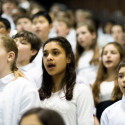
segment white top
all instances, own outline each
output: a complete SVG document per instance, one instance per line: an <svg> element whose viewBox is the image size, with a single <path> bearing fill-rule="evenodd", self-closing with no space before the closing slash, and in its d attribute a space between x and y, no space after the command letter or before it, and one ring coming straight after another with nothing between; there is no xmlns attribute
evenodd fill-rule
<svg viewBox="0 0 125 125"><path fill-rule="evenodd" d="M36 66L35 65L34 63L30 63L26 65L21 67L18 67L24 74L26 77L27 78L39 89L41 87L42 77L42 69Z"/></svg>
<svg viewBox="0 0 125 125"><path fill-rule="evenodd" d="M111 97L112 93L112 92L114 88L114 81L109 81L111 82L105 81L101 83L100 88L100 97L99 95L100 99L100 102L108 100L110 100L112 96Z"/></svg>
<svg viewBox="0 0 125 125"><path fill-rule="evenodd" d="M76 49L76 31L72 28L71 28L66 38L67 38L67 39L70 43L72 47L73 52L75 53Z"/></svg>
<svg viewBox="0 0 125 125"><path fill-rule="evenodd" d="M38 93L36 88L32 86L32 85L29 81L24 78L20 77L18 79L14 80L14 75L12 74L10 74L4 77L5 78L0 79L0 125L18 125L18 123L23 113L27 111L29 109L33 107L38 107L40 103Z"/></svg>
<svg viewBox="0 0 125 125"><path fill-rule="evenodd" d="M63 117L66 124L67 125L94 125L93 114L93 101L92 94L90 90L86 85L82 84L76 84L73 93L73 99L70 101L66 100L64 96L64 92L65 91L61 90L55 93L52 93L51 97L42 101L41 102L41 107L45 108L49 108L58 111L62 116Z"/></svg>
<svg viewBox="0 0 125 125"><path fill-rule="evenodd" d="M103 33L102 29L98 29L98 40L97 38L98 45L100 48L104 47L107 43L112 42L114 42L115 41L113 37L109 34Z"/></svg>
<svg viewBox="0 0 125 125"><path fill-rule="evenodd" d="M83 52L83 53L80 58L78 64L77 70L76 73L77 71L77 76L78 76L87 80L88 82L88 84L93 84L95 80L98 67L98 65L90 65L89 63L93 56L93 52L94 51L91 50L87 51Z"/></svg>
<svg viewBox="0 0 125 125"><path fill-rule="evenodd" d="M42 63L43 51L43 47L41 47L38 52L36 56L32 62L33 63L37 66L40 67L42 67Z"/></svg>
<svg viewBox="0 0 125 125"><path fill-rule="evenodd" d="M104 111L101 117L101 125L125 125L125 96L124 96L121 98L123 99L113 104L104 110Z"/></svg>

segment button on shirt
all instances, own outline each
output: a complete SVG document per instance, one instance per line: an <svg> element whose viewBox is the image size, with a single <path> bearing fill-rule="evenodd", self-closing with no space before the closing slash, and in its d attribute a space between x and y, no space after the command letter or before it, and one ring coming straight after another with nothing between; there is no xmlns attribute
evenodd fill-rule
<svg viewBox="0 0 125 125"><path fill-rule="evenodd" d="M5 78L0 79L0 125L18 125L18 123L23 113L27 111L29 109L33 107L38 107L40 103L38 93L36 88L32 86L32 84L27 80L25 78L19 77L15 80L14 79L14 75L12 74L10 74L4 77Z"/></svg>
<svg viewBox="0 0 125 125"><path fill-rule="evenodd" d="M124 96L121 98L123 99L113 104L104 110L104 111L101 117L101 125L125 125L125 96Z"/></svg>

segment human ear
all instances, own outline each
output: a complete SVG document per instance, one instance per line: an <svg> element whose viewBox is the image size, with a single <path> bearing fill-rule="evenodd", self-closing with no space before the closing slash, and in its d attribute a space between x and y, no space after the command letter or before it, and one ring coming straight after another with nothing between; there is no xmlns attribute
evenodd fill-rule
<svg viewBox="0 0 125 125"><path fill-rule="evenodd" d="M97 38L96 37L96 32L93 32L92 35L93 39Z"/></svg>
<svg viewBox="0 0 125 125"><path fill-rule="evenodd" d="M50 26L49 31L50 32L53 26L53 24L50 24L49 28Z"/></svg>
<svg viewBox="0 0 125 125"><path fill-rule="evenodd" d="M36 55L38 51L34 49L30 50L32 51L32 55L31 53L32 56Z"/></svg>
<svg viewBox="0 0 125 125"><path fill-rule="evenodd" d="M13 62L13 61L15 58L15 53L12 51L11 50L8 54L8 58L7 61L9 62Z"/></svg>
<svg viewBox="0 0 125 125"><path fill-rule="evenodd" d="M7 30L7 35L10 36L10 29Z"/></svg>

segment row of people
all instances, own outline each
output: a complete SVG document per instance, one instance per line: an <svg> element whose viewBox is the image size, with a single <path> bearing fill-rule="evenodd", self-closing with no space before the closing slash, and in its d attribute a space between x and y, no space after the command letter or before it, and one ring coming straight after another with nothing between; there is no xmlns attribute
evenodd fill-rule
<svg viewBox="0 0 125 125"><path fill-rule="evenodd" d="M18 51L18 47L17 49L16 43L13 39L4 35L0 35L0 61L1 65L0 72L0 82L1 80L0 88L1 102L0 106L1 114L1 121L0 119L1 124L6 125L12 124L17 125L23 113L29 109L33 107L37 107L42 106L40 107L52 109L58 111L64 119L67 125L73 124L74 125L78 124L79 125L90 124L90 125L94 124L93 117L93 100L91 90L85 84L81 84L76 81L75 64L75 60L71 45L65 38L61 37L57 37L49 39L43 44L43 64L42 62L43 74L42 85L39 90L39 97L38 92L36 88L32 84L23 74L16 66L16 62ZM96 89L94 98L97 105L97 110L104 108L110 104L112 104L111 99L114 101L121 99L122 94L120 92L118 86L119 81L120 87L124 95L124 68L119 68L119 76L115 82L116 70L120 62L124 57L123 53L122 48L119 44L114 42L115 43L110 43L105 46L102 51L102 61L99 67L97 79L94 84ZM106 74L101 75L100 71ZM109 88L109 92L105 91ZM99 103L103 105L99 107ZM111 97L111 92L114 94ZM93 88L93 94L94 92L94 86ZM123 82L121 81L123 77ZM104 118L109 116L104 116Z"/></svg>
<svg viewBox="0 0 125 125"><path fill-rule="evenodd" d="M5 125L17 125L23 113L29 109L33 107L39 107L39 106L43 107L52 108L58 111L64 119L66 125L70 125L71 124L75 125L77 124L81 125L86 124L93 124L93 101L92 94L90 90L86 85L82 84L76 84L75 61L73 52L70 44L65 38L61 37L54 38L47 40L43 46L43 76L42 85L39 91L39 97L38 92L34 85L30 82L16 66L16 62L18 51L18 47L17 49L16 43L13 39L4 35L0 35L0 62L1 66L0 71L0 82L1 80L0 89L1 102L0 105L0 124ZM59 66L62 65L62 67ZM40 100L39 98L40 95Z"/></svg>
<svg viewBox="0 0 125 125"><path fill-rule="evenodd" d="M84 77L88 83L94 83L93 81L95 80L96 76L96 72L98 67L99 57L99 52L98 48L96 44L96 32L94 28L92 27L93 25L90 27L90 25L86 24L81 24L77 29L77 47L78 47L76 51L76 65L78 70L77 71L79 74L77 76L79 82L80 79L82 83L83 81L83 75L84 73ZM48 38L49 31L52 23L48 15L42 12L43 13L39 12L36 14L31 18L35 28L36 25L36 34L39 36L42 36L41 39L43 38L44 39L43 42L47 40ZM42 46L35 60L32 61L34 62L30 64L35 64L34 67L37 66L41 67L39 68L34 68L38 70L39 69L40 76L37 77L37 79L39 83L38 88L40 88L40 80L38 80L38 77L42 79L41 77L42 71L41 65L42 63L42 50L43 52ZM45 23L46 28L48 28L47 32L43 32L42 27L39 29L40 24L39 23L42 19ZM32 73L34 70L35 73L35 69L31 72L29 69L27 69L29 66L26 66L21 68L25 68L22 70L28 70L25 72L29 72L27 76L27 77L30 76L30 77L33 75L35 77ZM23 44L27 44L28 40L26 40L26 37L19 35L25 39L25 40L21 39L20 38L19 43ZM31 53L33 52L34 55L34 53L36 54L38 50L34 51L34 48L31 47ZM113 63L111 62L113 61L109 60L109 64ZM83 64L88 65L84 67ZM30 55L30 59L31 58L33 55ZM15 38L15 42L16 40L18 45L18 42ZM113 49L111 51L115 52ZM18 34L17 36L15 35L17 37L18 38ZM22 33L25 34L25 33L26 32ZM29 61L28 64L30 61L29 59ZM41 26L43 26L42 24ZM30 39L29 41L31 41ZM121 48L120 50L122 50ZM80 65L80 69L79 67ZM91 80L90 78L91 76ZM48 23L49 22L51 23ZM37 28L38 27L38 30ZM18 48L19 50L19 47ZM83 55L80 55L81 54ZM36 60L38 61L35 61ZM82 73L79 73L80 72ZM82 75L79 75L80 74Z"/></svg>

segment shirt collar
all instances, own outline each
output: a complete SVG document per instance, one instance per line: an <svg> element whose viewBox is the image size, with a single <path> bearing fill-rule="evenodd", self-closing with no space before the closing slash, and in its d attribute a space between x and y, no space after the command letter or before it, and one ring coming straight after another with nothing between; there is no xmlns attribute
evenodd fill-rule
<svg viewBox="0 0 125 125"><path fill-rule="evenodd" d="M12 73L10 74L9 74L4 77L0 79L0 84L6 84L13 80L14 80L14 74Z"/></svg>
<svg viewBox="0 0 125 125"><path fill-rule="evenodd" d="M21 67L18 67L20 70L25 71L29 70L32 66L33 68L33 63L30 63L26 65Z"/></svg>
<svg viewBox="0 0 125 125"><path fill-rule="evenodd" d="M123 94L122 98L122 102L125 103L125 96Z"/></svg>

